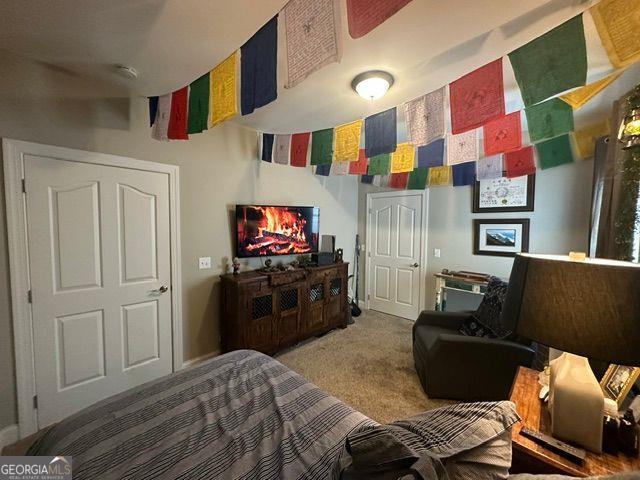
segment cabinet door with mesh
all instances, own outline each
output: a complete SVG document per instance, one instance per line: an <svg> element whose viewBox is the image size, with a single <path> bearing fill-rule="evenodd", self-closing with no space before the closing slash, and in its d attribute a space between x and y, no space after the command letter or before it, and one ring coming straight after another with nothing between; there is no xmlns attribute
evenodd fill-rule
<svg viewBox="0 0 640 480"><path fill-rule="evenodd" d="M327 294L326 283L326 277L323 271L310 276L308 280L308 297L306 300L308 304L307 314L304 319L304 329L307 334L312 334L325 328L327 325L324 313L324 308Z"/></svg>
<svg viewBox="0 0 640 480"><path fill-rule="evenodd" d="M247 342L247 348L263 352L270 352L275 350L274 334L273 323L275 311L275 306L274 291L270 290L261 290L254 293L249 300L248 311L249 319L246 332Z"/></svg>
<svg viewBox="0 0 640 480"><path fill-rule="evenodd" d="M300 322L304 289L302 283L295 283L282 286L277 290L276 294L278 301L278 312L279 321L277 327L278 343L279 347L285 347L294 344L298 338L300 326Z"/></svg>
<svg viewBox="0 0 640 480"><path fill-rule="evenodd" d="M325 308L326 323L333 327L337 326L343 323L344 315L344 309L346 306L346 286L345 278L340 275L333 275L328 277L328 295Z"/></svg>

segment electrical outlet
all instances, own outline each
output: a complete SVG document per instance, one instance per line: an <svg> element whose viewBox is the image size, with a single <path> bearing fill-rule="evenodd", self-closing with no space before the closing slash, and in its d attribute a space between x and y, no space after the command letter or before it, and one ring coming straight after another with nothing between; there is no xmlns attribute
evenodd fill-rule
<svg viewBox="0 0 640 480"><path fill-rule="evenodd" d="M439 248L435 248L434 251L434 257L436 258L440 258L441 256L441 250Z"/></svg>
<svg viewBox="0 0 640 480"><path fill-rule="evenodd" d="M198 262L199 268L200 270L205 269L210 269L211 267L211 257L200 257Z"/></svg>

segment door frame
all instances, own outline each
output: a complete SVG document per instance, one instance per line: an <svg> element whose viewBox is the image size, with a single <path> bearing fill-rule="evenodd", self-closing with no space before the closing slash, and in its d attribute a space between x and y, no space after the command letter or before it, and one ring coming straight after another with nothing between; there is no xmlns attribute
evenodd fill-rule
<svg viewBox="0 0 640 480"><path fill-rule="evenodd" d="M181 267L179 185L179 166L147 161L120 156L72 149L3 138L2 142L10 275L10 283L15 363L19 439L38 431L35 401L36 390L33 339L32 311L28 296L31 287L26 219L27 212L23 186L24 176L24 155L47 156L75 162L116 167L168 174L169 182L170 248L172 327L172 364L174 372L183 368L183 343Z"/></svg>
<svg viewBox="0 0 640 480"><path fill-rule="evenodd" d="M371 206L373 198L418 196L422 198L422 207L423 211L421 227L421 244L419 282L419 310L426 309L426 299L427 241L429 190L424 190L398 190L370 193L367 194L366 214L366 251L365 274L366 292L365 306L366 310L370 308L371 279L370 276L371 254L371 228L372 222L371 220L372 210Z"/></svg>

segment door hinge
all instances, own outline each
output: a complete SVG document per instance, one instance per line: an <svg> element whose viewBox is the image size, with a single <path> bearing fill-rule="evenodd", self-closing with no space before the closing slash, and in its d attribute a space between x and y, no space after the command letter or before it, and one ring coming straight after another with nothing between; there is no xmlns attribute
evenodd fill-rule
<svg viewBox="0 0 640 480"><path fill-rule="evenodd" d="M34 395L33 398L33 407L34 409L38 409L38 399L37 395Z"/></svg>
<svg viewBox="0 0 640 480"><path fill-rule="evenodd" d="M22 192L25 193L26 193L26 180L23 178L21 181L22 188Z"/></svg>
<svg viewBox="0 0 640 480"><path fill-rule="evenodd" d="M28 290L27 295L28 299L28 303L32 304L33 303L33 299L32 290Z"/></svg>
<svg viewBox="0 0 640 480"><path fill-rule="evenodd" d="M370 294L367 294L367 300L370 300Z"/></svg>

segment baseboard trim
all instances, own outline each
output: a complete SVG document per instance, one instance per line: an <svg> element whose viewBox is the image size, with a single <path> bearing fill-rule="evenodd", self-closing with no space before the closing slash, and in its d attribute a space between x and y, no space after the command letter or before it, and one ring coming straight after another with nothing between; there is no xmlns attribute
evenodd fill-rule
<svg viewBox="0 0 640 480"><path fill-rule="evenodd" d="M206 354L193 358L183 362L182 367L182 368L186 368L202 362L209 359L214 357L220 355L220 350L216 350Z"/></svg>
<svg viewBox="0 0 640 480"><path fill-rule="evenodd" d="M5 447L14 443L19 440L18 427L17 423L6 427L0 430L0 451Z"/></svg>

